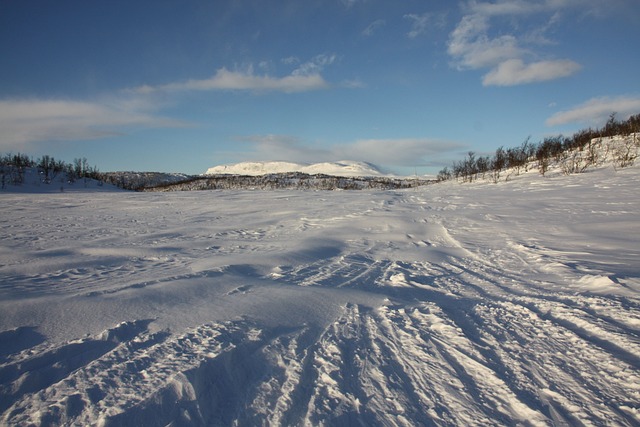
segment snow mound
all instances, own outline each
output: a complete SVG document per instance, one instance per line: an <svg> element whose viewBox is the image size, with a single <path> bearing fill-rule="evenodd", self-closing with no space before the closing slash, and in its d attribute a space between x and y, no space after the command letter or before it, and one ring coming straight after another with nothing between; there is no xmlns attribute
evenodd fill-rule
<svg viewBox="0 0 640 427"><path fill-rule="evenodd" d="M383 176L387 175L377 166L367 162L352 161L345 160L334 162L327 162L311 164L280 161L245 162L233 164L216 166L208 169L204 175L226 174L235 175L248 175L255 176L269 174L280 173L299 172L311 174L321 174L337 176Z"/></svg>

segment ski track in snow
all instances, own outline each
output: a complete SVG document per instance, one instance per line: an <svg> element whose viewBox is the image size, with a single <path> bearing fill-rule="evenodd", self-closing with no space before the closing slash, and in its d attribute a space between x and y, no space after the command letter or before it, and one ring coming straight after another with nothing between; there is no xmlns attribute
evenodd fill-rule
<svg viewBox="0 0 640 427"><path fill-rule="evenodd" d="M263 192L241 191L156 194L135 193L3 194L0 209L0 425L397 425L401 426L582 425L638 425L640 421L640 199L637 192L640 167L614 172L610 168L570 177L552 178L525 175L507 183L462 185L447 183L414 190L387 192Z"/></svg>

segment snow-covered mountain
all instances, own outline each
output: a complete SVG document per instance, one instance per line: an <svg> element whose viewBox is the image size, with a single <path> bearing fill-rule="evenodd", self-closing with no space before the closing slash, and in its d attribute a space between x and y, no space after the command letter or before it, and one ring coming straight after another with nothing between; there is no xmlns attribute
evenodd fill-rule
<svg viewBox="0 0 640 427"><path fill-rule="evenodd" d="M216 166L208 169L204 175L228 174L256 176L268 174L281 173L300 172L310 174L320 174L336 176L389 176L377 166L370 163L364 162L344 160L344 161L318 163L312 164L277 161L244 162L233 164Z"/></svg>

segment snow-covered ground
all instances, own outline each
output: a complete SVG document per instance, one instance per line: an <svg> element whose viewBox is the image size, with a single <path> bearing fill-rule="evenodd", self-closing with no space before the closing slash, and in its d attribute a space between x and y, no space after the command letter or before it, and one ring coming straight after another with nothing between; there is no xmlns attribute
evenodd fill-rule
<svg viewBox="0 0 640 427"><path fill-rule="evenodd" d="M312 164L277 161L247 162L225 165L221 165L210 168L205 172L205 175L223 174L244 175L254 176L279 173L299 172L309 174L322 174L336 176L388 176L380 168L370 163L364 162L343 160L345 161L316 163Z"/></svg>
<svg viewBox="0 0 640 427"><path fill-rule="evenodd" d="M478 183L462 185L450 182L409 190L381 192L261 191L212 191L169 193L84 192L49 194L0 194L0 423L4 425L435 425L439 426L546 425L639 425L640 413L640 166L615 171L610 167L571 176L541 177L535 172L496 184Z"/></svg>

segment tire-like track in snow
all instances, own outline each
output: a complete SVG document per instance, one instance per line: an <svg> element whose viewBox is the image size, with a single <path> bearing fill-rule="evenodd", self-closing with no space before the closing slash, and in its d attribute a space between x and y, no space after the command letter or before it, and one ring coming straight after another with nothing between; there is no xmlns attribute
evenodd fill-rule
<svg viewBox="0 0 640 427"><path fill-rule="evenodd" d="M535 213L512 193L533 188L529 182L470 188L448 185L396 193L216 193L216 202L225 205L215 209L193 195L143 195L147 207L137 209L134 196L118 202L115 195L93 202L102 219L78 226L75 246L59 231L65 221L51 213L65 212L55 199L39 232L28 228L42 211L33 208L4 230L4 237L28 247L3 263L3 306L0 363L2 425L403 425L407 426L574 425L638 425L640 418L640 311L638 271L627 261L635 256L633 240L615 239L617 229L603 217L614 215L637 232L638 199L619 204L621 197L597 187L588 178L576 179L575 198L568 200L566 187L536 184L545 195ZM98 312L96 322L87 321L87 336L70 340L61 324L69 319L46 305L54 303L88 320L88 312ZM26 313L43 313L56 319L47 325L20 324ZM609 205L593 235L586 231L596 219L592 207ZM634 191L631 184L609 178L622 194ZM608 223L607 248L589 246L600 241ZM79 214L90 202L80 200L70 214ZM102 210L110 203L121 203L121 213ZM105 231L117 223L124 224L119 232ZM181 213L171 218L167 204ZM34 255L45 244L44 258ZM269 216L254 208L260 202ZM163 215L152 210L164 204ZM76 255L77 266L67 257Z"/></svg>

